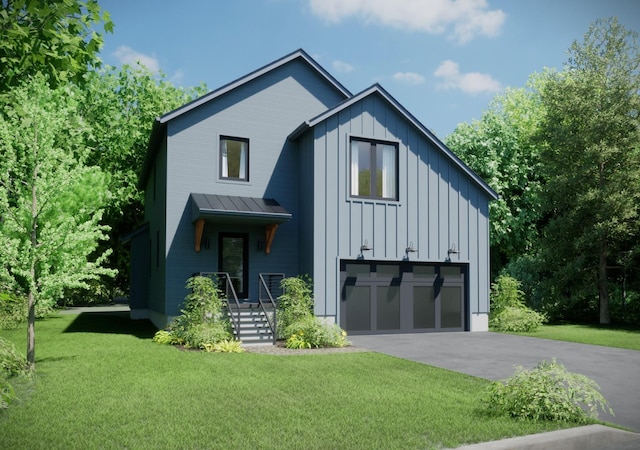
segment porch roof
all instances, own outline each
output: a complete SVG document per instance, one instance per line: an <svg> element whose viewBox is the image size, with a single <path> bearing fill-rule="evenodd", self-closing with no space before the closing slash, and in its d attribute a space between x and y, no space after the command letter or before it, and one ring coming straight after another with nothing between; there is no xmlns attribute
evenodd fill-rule
<svg viewBox="0 0 640 450"><path fill-rule="evenodd" d="M192 221L195 222L201 219L212 219L217 222L232 223L273 224L277 224L289 221L292 215L274 199L264 198L231 196L221 195L191 193L192 217Z"/></svg>

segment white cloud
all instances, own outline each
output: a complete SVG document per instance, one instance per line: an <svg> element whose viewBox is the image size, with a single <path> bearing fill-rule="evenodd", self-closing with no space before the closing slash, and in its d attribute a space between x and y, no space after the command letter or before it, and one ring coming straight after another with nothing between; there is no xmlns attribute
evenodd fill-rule
<svg viewBox="0 0 640 450"><path fill-rule="evenodd" d="M403 30L418 31L436 34L448 33L450 38L461 43L466 43L478 35L491 36L498 35L507 15L500 9L490 10L487 0L337 0L309 0L311 11L316 15L330 23L338 23L347 18L355 17L366 23L380 24Z"/></svg>
<svg viewBox="0 0 640 450"><path fill-rule="evenodd" d="M398 82L411 85L416 85L421 84L425 82L425 78L421 75L417 73L413 72L396 72L392 77L392 79Z"/></svg>
<svg viewBox="0 0 640 450"><path fill-rule="evenodd" d="M181 69L179 69L175 72L174 72L170 79L171 83L175 85L181 85L183 81L184 77L184 71Z"/></svg>
<svg viewBox="0 0 640 450"><path fill-rule="evenodd" d="M154 57L140 53L127 46L119 46L113 55L118 59L121 64L125 64L134 65L139 62L140 64L144 66L152 72L157 73L161 69L158 60Z"/></svg>
<svg viewBox="0 0 640 450"><path fill-rule="evenodd" d="M355 70L354 66L348 63L339 60L335 60L332 64L333 68L338 72L343 73L349 73Z"/></svg>
<svg viewBox="0 0 640 450"><path fill-rule="evenodd" d="M466 93L474 94L485 93L494 93L502 89L501 83L490 76L491 75L476 72L464 73L460 73L459 65L455 62L450 60L446 60L434 71L434 76L442 80L438 84L438 88L447 90L452 89L460 90Z"/></svg>

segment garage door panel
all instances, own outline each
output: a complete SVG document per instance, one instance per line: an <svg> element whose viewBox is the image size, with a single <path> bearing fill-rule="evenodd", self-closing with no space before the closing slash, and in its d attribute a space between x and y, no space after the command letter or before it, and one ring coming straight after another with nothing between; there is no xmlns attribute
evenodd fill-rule
<svg viewBox="0 0 640 450"><path fill-rule="evenodd" d="M434 287L430 286L413 286L413 294L412 298L413 308L413 328L418 329L431 329L436 327L436 314L435 291Z"/></svg>
<svg viewBox="0 0 640 450"><path fill-rule="evenodd" d="M441 318L440 328L462 328L462 286L442 286L440 289L440 299Z"/></svg>
<svg viewBox="0 0 640 450"><path fill-rule="evenodd" d="M395 286L377 286L376 291L377 321L377 330L400 330L400 286Z"/></svg>
<svg viewBox="0 0 640 450"><path fill-rule="evenodd" d="M346 298L346 329L350 331L367 331L371 330L371 288L368 286L351 286L347 285L345 290Z"/></svg>

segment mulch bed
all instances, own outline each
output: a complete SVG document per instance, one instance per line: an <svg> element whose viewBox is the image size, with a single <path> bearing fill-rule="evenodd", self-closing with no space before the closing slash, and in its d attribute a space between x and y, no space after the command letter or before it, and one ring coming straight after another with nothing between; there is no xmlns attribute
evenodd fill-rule
<svg viewBox="0 0 640 450"><path fill-rule="evenodd" d="M340 348L324 348L302 349L289 349L285 347L285 341L278 341L276 345L252 345L244 346L246 352L253 353L257 353L275 355L291 356L296 355L319 354L342 353L365 352L370 351L366 349L353 346L349 346Z"/></svg>

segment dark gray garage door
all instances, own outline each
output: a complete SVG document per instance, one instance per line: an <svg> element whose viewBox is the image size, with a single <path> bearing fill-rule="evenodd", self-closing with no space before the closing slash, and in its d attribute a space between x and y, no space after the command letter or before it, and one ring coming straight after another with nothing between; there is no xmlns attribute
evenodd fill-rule
<svg viewBox="0 0 640 450"><path fill-rule="evenodd" d="M445 331L460 331L468 329L467 313L468 307L466 282L468 266L464 264L399 262L379 261L343 260L341 264L341 293L340 326L352 334Z"/></svg>

